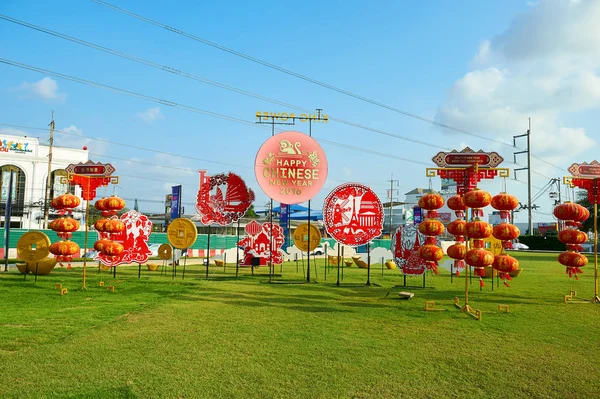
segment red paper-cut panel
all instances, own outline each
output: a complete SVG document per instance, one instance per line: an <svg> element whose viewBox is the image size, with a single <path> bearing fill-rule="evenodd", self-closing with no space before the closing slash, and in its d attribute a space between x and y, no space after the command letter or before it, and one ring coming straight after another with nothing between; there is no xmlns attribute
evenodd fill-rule
<svg viewBox="0 0 600 399"><path fill-rule="evenodd" d="M394 257L394 262L402 271L406 275L422 275L426 270L426 266L425 261L419 256L418 251L421 244L425 242L425 236L418 231L418 225L401 225L396 230L392 239L391 246L391 250Z"/></svg>
<svg viewBox="0 0 600 399"><path fill-rule="evenodd" d="M237 246L242 247L244 251L243 259L240 263L241 266L251 266L253 258L260 258L260 265L267 265L270 260L274 264L279 264L283 263L283 257L281 252L281 248L284 242L283 228L276 224L267 222L261 225L257 221L253 221L245 227L248 235L238 242ZM261 229L256 229L257 224ZM251 224L252 228L248 228Z"/></svg>
<svg viewBox="0 0 600 399"><path fill-rule="evenodd" d="M201 217L201 223L208 225L214 223L224 226L238 221L246 212L255 198L254 192L248 188L241 177L231 172L227 174L218 174L211 177L207 175L205 170L199 170L200 179L197 197L196 209Z"/></svg>
<svg viewBox="0 0 600 399"><path fill-rule="evenodd" d="M121 215L120 219L125 225L125 230L119 233L111 234L109 239L123 245L124 250L119 256L109 256L99 253L97 259L103 264L107 266L116 266L120 264L133 263L144 263L148 261L151 251L148 246L148 240L152 230L152 222L144 215L134 210L131 210ZM101 233L101 236L106 234L107 233Z"/></svg>
<svg viewBox="0 0 600 399"><path fill-rule="evenodd" d="M383 224L383 208L381 202L375 193L368 187L359 183L345 183L335 188L326 198L323 207L323 215L325 227L329 235L339 243L350 246L358 246L366 244L373 239L381 235Z"/></svg>

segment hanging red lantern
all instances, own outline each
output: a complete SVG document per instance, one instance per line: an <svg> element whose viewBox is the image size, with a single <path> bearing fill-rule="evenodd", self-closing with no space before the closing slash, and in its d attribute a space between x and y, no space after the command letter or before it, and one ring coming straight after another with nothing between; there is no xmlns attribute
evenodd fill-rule
<svg viewBox="0 0 600 399"><path fill-rule="evenodd" d="M587 265L588 261L587 257L577 252L568 251L560 254L558 258L559 262L566 267L566 273L569 274L569 277L575 276L576 279L578 279L578 274L582 274L581 267Z"/></svg>
<svg viewBox="0 0 600 399"><path fill-rule="evenodd" d="M481 209L479 208L484 208L490 204L492 200L491 196L486 190L476 189L469 191L464 194L464 202L467 207L472 208Z"/></svg>
<svg viewBox="0 0 600 399"><path fill-rule="evenodd" d="M447 254L450 258L460 260L464 259L466 255L466 245L462 244L454 244L447 248Z"/></svg>
<svg viewBox="0 0 600 399"><path fill-rule="evenodd" d="M427 236L437 236L442 235L445 229L443 223L435 219L427 219L419 224L418 228L421 233Z"/></svg>
<svg viewBox="0 0 600 399"><path fill-rule="evenodd" d="M101 252L105 255L108 256L117 256L121 254L124 250L124 248L122 244L115 242L109 242L104 245Z"/></svg>
<svg viewBox="0 0 600 399"><path fill-rule="evenodd" d="M448 224L447 229L450 234L457 236L462 236L466 234L466 228L467 222L463 220L459 219L457 219Z"/></svg>
<svg viewBox="0 0 600 399"><path fill-rule="evenodd" d="M588 240L588 236L585 232L573 229L566 229L558 233L558 240L563 243L568 245L573 244L575 245L582 244Z"/></svg>
<svg viewBox="0 0 600 399"><path fill-rule="evenodd" d="M518 207L519 203L517 198L511 194L505 193L501 193L494 196L491 201L491 206L495 209L500 211L500 215L501 219L510 219L510 212Z"/></svg>
<svg viewBox="0 0 600 399"><path fill-rule="evenodd" d="M509 255L503 254L494 257L494 261L492 267L499 272L499 276L504 280L504 284L509 288L508 280L512 280L511 279L510 273L518 270L519 264L518 260Z"/></svg>
<svg viewBox="0 0 600 399"><path fill-rule="evenodd" d="M503 241L511 241L519 237L520 233L519 228L512 224L506 223L502 223L493 227L492 235L497 239Z"/></svg>
<svg viewBox="0 0 600 399"><path fill-rule="evenodd" d="M418 252L419 256L426 261L426 267L431 270L438 275L437 262L443 258L444 254L442 249L435 245L426 244L419 247Z"/></svg>
<svg viewBox="0 0 600 399"><path fill-rule="evenodd" d="M80 248L79 248L78 244L72 241L60 241L53 244L49 246L49 252L55 255L55 256L59 262L67 261L70 262L73 256L78 252Z"/></svg>
<svg viewBox="0 0 600 399"><path fill-rule="evenodd" d="M108 210L108 205L106 202L106 198L102 198L98 200L97 200L94 205L97 210L103 212Z"/></svg>
<svg viewBox="0 0 600 399"><path fill-rule="evenodd" d="M67 239L71 237L73 232L78 230L81 224L76 220L72 218L62 218L54 220L49 226L52 230L56 231L57 235L62 238Z"/></svg>
<svg viewBox="0 0 600 399"><path fill-rule="evenodd" d="M457 211L463 211L463 215L466 209L466 205L465 205L463 197L459 195L456 195L451 197L447 200L447 204L448 208L456 212Z"/></svg>
<svg viewBox="0 0 600 399"><path fill-rule="evenodd" d="M112 241L107 239L99 239L101 240L97 240L94 244L94 249L99 252L102 252L103 248L108 244L113 242Z"/></svg>
<svg viewBox="0 0 600 399"><path fill-rule="evenodd" d="M125 201L121 198L116 196L112 196L105 199L105 203L108 210L113 211L117 211L122 210L125 206Z"/></svg>
<svg viewBox="0 0 600 399"><path fill-rule="evenodd" d="M572 202L565 202L565 203L557 205L554 209L553 213L558 219L566 221L577 221L581 219L585 215L586 211L589 215L589 212L582 206Z"/></svg>
<svg viewBox="0 0 600 399"><path fill-rule="evenodd" d="M100 219L96 221L94 225L95 229L99 232L105 232L105 225L111 220L107 219Z"/></svg>
<svg viewBox="0 0 600 399"><path fill-rule="evenodd" d="M466 263L474 268L473 274L480 277L480 287L484 285L483 281L481 278L485 276L485 268L493 264L494 260L494 256L491 252L486 250L482 248L476 248L468 251L465 257Z"/></svg>
<svg viewBox="0 0 600 399"><path fill-rule="evenodd" d="M104 232L111 234L119 233L120 232L124 231L125 227L124 223L121 220L117 219L109 219L103 226Z"/></svg>
<svg viewBox="0 0 600 399"><path fill-rule="evenodd" d="M424 209L429 210L436 210L441 208L444 204L444 198L440 195L436 193L428 193L421 197L418 201L418 206Z"/></svg>
<svg viewBox="0 0 600 399"><path fill-rule="evenodd" d="M489 238L492 234L493 230L492 226L488 223L484 221L480 220L475 220L466 224L466 234L469 238L480 239Z"/></svg>

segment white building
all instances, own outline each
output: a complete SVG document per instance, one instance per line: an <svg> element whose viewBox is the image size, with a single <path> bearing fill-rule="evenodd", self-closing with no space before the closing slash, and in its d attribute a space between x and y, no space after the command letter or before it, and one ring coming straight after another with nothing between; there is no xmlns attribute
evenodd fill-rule
<svg viewBox="0 0 600 399"><path fill-rule="evenodd" d="M4 227L6 203L8 198L9 182L11 172L13 172L11 227L15 228L36 229L43 228L46 185L48 170L49 145L39 143L39 139L25 136L0 135L0 226ZM60 182L60 176L66 176L65 168L70 164L88 161L88 151L84 150L53 146L51 172L51 185L48 200L48 206L54 197L69 192L81 196L80 189ZM79 220L82 213L80 208L74 212L74 216ZM57 217L50 208L50 219Z"/></svg>

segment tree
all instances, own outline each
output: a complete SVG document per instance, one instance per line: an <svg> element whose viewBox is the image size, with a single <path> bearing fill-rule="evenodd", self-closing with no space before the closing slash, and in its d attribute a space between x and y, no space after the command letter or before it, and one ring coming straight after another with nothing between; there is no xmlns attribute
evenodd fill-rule
<svg viewBox="0 0 600 399"><path fill-rule="evenodd" d="M576 203L583 206L589 210L591 216L587 220L582 223L583 225L580 230L585 232L593 230L594 224L593 215L594 217L594 206L590 202L587 195L587 191L583 190L577 191L577 199ZM600 222L600 217L599 220Z"/></svg>
<svg viewBox="0 0 600 399"><path fill-rule="evenodd" d="M254 209L254 204L251 204L244 216L244 217L254 219L260 218L259 217L258 213L257 215Z"/></svg>

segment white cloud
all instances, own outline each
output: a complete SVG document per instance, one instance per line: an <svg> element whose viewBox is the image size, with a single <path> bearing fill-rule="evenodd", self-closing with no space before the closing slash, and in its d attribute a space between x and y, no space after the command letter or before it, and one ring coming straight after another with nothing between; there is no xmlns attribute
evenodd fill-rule
<svg viewBox="0 0 600 399"><path fill-rule="evenodd" d="M161 112L160 107L155 107L145 110L147 111L137 113L137 116L146 122L150 124L154 122L155 120L160 119L164 119L164 117L162 113Z"/></svg>
<svg viewBox="0 0 600 399"><path fill-rule="evenodd" d="M542 156L550 162L560 162L579 154L597 145L584 128L565 122L570 114L600 107L600 33L595 24L600 18L600 1L570 2L551 0L543 0L531 5L524 13L516 17L505 32L481 43L471 63L471 69L452 86L444 103L439 106L436 116L436 121L507 142L512 142L512 136L527 131L527 117L532 119L532 137L535 141L532 148L536 156Z"/></svg>
<svg viewBox="0 0 600 399"><path fill-rule="evenodd" d="M64 93L60 93L57 82L49 77L45 77L37 82L26 82L21 85L18 90L27 93L24 97L28 97L29 96L34 97L41 98L45 100L64 100L66 96Z"/></svg>
<svg viewBox="0 0 600 399"><path fill-rule="evenodd" d="M100 140L95 140L85 136L82 130L73 125L57 130L56 129L54 143L57 145L77 149L83 149L85 146L90 152L90 158L99 155L104 154L107 148L108 144Z"/></svg>

